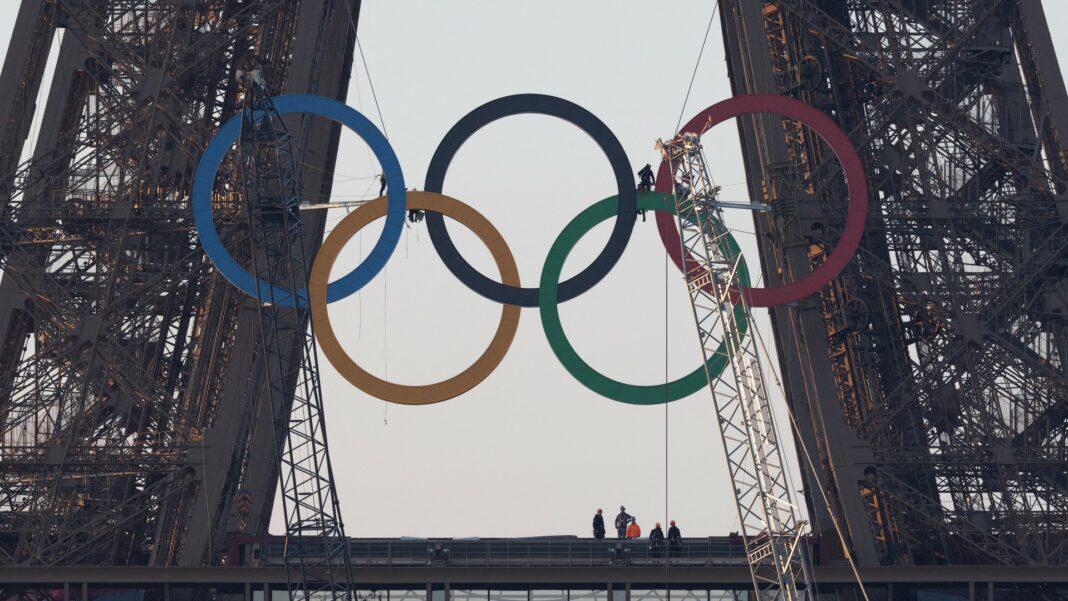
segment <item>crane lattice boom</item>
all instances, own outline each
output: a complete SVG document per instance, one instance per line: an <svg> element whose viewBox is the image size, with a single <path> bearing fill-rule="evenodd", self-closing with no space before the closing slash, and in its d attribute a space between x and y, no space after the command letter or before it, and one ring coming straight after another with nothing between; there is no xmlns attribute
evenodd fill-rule
<svg viewBox="0 0 1068 601"><path fill-rule="evenodd" d="M299 208L300 190L291 137L257 71L246 74L246 96L242 119L240 152L242 185L245 194L254 272L259 280L259 314L271 407L285 410L289 420L275 416L274 423L287 423L284 447L278 450L281 467L281 488L287 540L285 555L291 601L350 599L351 567L327 446L317 354L306 299L292 291L305 290L309 268ZM285 353L287 349L296 349L303 355L295 361Z"/></svg>
<svg viewBox="0 0 1068 601"><path fill-rule="evenodd" d="M730 368L709 379L732 483L741 530L754 585L760 598L795 601L809 580L808 559L801 546L805 523L800 519L788 483L788 476L768 399L763 370L753 337L746 334L752 323L750 309L743 296L731 293L748 279L739 249L728 239L722 218L722 206L717 200L718 188L714 186L706 165L698 135L688 135L658 144L675 175L674 198L683 251L689 258L685 277L705 362L720 353L729 363Z"/></svg>

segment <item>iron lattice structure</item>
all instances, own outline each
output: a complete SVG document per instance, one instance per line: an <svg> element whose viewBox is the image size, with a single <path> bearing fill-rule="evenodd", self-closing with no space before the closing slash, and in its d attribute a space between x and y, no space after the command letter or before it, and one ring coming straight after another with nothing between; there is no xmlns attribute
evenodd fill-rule
<svg viewBox="0 0 1068 601"><path fill-rule="evenodd" d="M296 582L290 581L289 590L291 600L351 599L352 571L328 449L317 353L307 299L295 291L306 290L312 249L307 249L300 209L301 195L293 138L273 102L258 69L245 75L246 87L240 141L241 182L248 226L253 270L257 280L261 346L265 354L269 406L289 408L272 418L277 423L286 423L285 442L276 452L281 466L281 492L287 539L285 550L286 565L295 571Z"/></svg>
<svg viewBox="0 0 1068 601"><path fill-rule="evenodd" d="M687 134L658 144L674 178L674 199L683 257L693 257L684 274L694 315L696 330L706 366L716 356L730 365L717 376L708 378L714 402L747 558L755 592L759 599L798 601L810 582L808 560L802 545L805 523L798 518L799 508L795 503L769 399L765 376L753 333L748 331L752 313L743 297L732 305L731 292L748 280L740 251L723 225L722 207L717 203L718 188L713 184L698 135Z"/></svg>
<svg viewBox="0 0 1068 601"><path fill-rule="evenodd" d="M222 121L241 111L236 72L255 62L271 89L345 98L351 68L358 0L27 0L21 5L0 80L0 243L4 272L0 287L0 565L209 565L225 562L228 533L265 534L279 476L276 450L285 440L291 390L273 402L264 375L266 354L258 347L258 304L217 276L199 246L193 228L188 192L200 151ZM328 198L339 129L329 122L301 121L302 197ZM240 165L228 158L216 179L215 219L236 256L248 262L249 232L240 204ZM288 371L300 363L304 348L292 339L279 353ZM58 58L40 115L37 102L50 50ZM307 244L317 244L323 228L321 218L305 219ZM37 124L36 146L22 153L33 123ZM250 501L247 513L234 507L240 492Z"/></svg>
<svg viewBox="0 0 1068 601"><path fill-rule="evenodd" d="M824 560L838 556L830 511L837 517L859 562L866 565L967 564L1059 565L1068 562L1068 278L1068 160L1061 142L1068 123L1065 88L1039 0L779 0L760 2L721 0L724 36L735 93L779 93L807 101L837 119L866 162L872 205L860 250L851 265L818 296L772 311L786 393L817 467L805 474L810 513L823 540ZM762 261L769 286L792 280L821 262L835 243L845 219L846 189L831 151L799 124L761 115L739 121L751 194L773 206L772 214L756 218ZM826 506L817 487L832 501Z"/></svg>

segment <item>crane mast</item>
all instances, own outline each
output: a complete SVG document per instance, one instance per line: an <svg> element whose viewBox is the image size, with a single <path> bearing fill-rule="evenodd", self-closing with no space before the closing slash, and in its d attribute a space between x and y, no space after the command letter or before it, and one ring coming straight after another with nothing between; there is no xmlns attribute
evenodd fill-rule
<svg viewBox="0 0 1068 601"><path fill-rule="evenodd" d="M748 283L748 275L738 247L728 241L718 191L709 174L699 136L689 133L668 141L657 142L675 177L673 195L683 251L695 260L682 262L687 266L685 278L705 363L717 353L725 354L730 367L715 377L708 375L732 484L742 536L757 598L790 601L800 600L800 590L808 587L810 570L809 560L802 547L805 524L799 517L788 482L788 475L768 398L763 369L753 336L746 333L752 323L749 304L737 290Z"/></svg>
<svg viewBox="0 0 1068 601"><path fill-rule="evenodd" d="M277 450L281 468L281 489L286 530L285 560L291 600L349 599L352 579L351 566L327 445L318 360L305 291L310 267L300 215L299 179L291 137L266 88L258 70L243 74L246 91L239 148L241 182L249 226L253 272L257 275L261 344L265 357L270 407L283 409L288 417L275 415L274 424L285 424L284 445ZM286 353L294 350L302 355L295 360Z"/></svg>

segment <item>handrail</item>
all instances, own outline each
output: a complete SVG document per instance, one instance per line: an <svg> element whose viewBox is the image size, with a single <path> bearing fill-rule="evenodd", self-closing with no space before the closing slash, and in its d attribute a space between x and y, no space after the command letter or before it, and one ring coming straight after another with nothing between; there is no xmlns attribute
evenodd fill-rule
<svg viewBox="0 0 1068 601"><path fill-rule="evenodd" d="M654 547L648 539L619 540L613 539L602 540L571 537L538 539L350 539L349 545L353 566L422 566L435 565L465 567L551 567L641 565L747 565L742 542L731 537L690 538L673 545L665 541ZM283 544L281 540L272 539L267 541L249 541L256 552L244 556L257 558L261 565L281 565ZM309 543L304 555L315 552L315 543ZM290 541L290 545L301 543Z"/></svg>

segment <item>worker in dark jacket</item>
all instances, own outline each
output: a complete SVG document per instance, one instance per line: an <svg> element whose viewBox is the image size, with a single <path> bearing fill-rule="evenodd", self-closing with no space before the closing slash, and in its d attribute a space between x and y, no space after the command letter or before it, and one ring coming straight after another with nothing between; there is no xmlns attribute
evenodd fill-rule
<svg viewBox="0 0 1068 601"><path fill-rule="evenodd" d="M595 539L604 539L606 532L603 516L603 510L599 508L594 516L592 525L593 527L593 535Z"/></svg>
<svg viewBox="0 0 1068 601"><path fill-rule="evenodd" d="M675 521L671 519L667 537L670 556L678 556L681 550L681 531L677 526Z"/></svg>
<svg viewBox="0 0 1068 601"><path fill-rule="evenodd" d="M647 163L642 169L637 172L640 182L638 187L638 191L650 192L655 184L655 177L651 168L651 165ZM646 216L645 209L638 209L637 212L642 218L644 223Z"/></svg>
<svg viewBox="0 0 1068 601"><path fill-rule="evenodd" d="M647 163L637 174L640 182L638 188L639 191L650 191L655 184L655 177L650 164Z"/></svg>
<svg viewBox="0 0 1068 601"><path fill-rule="evenodd" d="M629 514L626 513L624 506L620 506L620 513L616 516L614 524L617 530L617 535L619 539L626 539L627 528L632 518Z"/></svg>
<svg viewBox="0 0 1068 601"><path fill-rule="evenodd" d="M650 547L650 551L656 553L660 552L663 549L664 533L659 522L656 522L654 529L649 533Z"/></svg>

